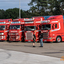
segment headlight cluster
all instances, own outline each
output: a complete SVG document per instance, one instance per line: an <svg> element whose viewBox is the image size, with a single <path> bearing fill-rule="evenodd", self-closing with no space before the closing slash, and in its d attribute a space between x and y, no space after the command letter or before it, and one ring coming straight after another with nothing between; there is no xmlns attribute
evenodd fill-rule
<svg viewBox="0 0 64 64"><path fill-rule="evenodd" d="M52 39L52 37L48 38L51 39Z"/></svg>
<svg viewBox="0 0 64 64"><path fill-rule="evenodd" d="M0 33L0 35L4 35L4 33Z"/></svg>
<svg viewBox="0 0 64 64"><path fill-rule="evenodd" d="M5 36L2 36L2 39L5 39Z"/></svg>
<svg viewBox="0 0 64 64"><path fill-rule="evenodd" d="M19 36L16 36L16 39L19 39Z"/></svg>
<svg viewBox="0 0 64 64"><path fill-rule="evenodd" d="M1 34L4 35L4 33Z"/></svg>

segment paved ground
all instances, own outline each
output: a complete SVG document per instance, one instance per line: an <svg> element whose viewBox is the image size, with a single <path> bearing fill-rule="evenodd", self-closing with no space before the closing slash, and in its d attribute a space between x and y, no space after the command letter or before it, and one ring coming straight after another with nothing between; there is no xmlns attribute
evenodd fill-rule
<svg viewBox="0 0 64 64"><path fill-rule="evenodd" d="M60 61L60 58L51 57L42 55L33 54L20 52L14 51L12 51L0 49L0 64L64 64L64 61Z"/></svg>
<svg viewBox="0 0 64 64"><path fill-rule="evenodd" d="M39 47L41 45L38 43L35 44L36 47L34 48L32 47L32 43L28 43L14 42L10 43L6 42L0 42L0 49L4 49L9 50L18 51L27 53L31 53L36 54L50 56L60 58L62 57L60 56L64 56L64 42L60 43L46 43L42 44L45 46L43 48Z"/></svg>
<svg viewBox="0 0 64 64"><path fill-rule="evenodd" d="M41 45L38 43L35 44L36 47L34 48L32 47L32 43L28 43L14 42L10 43L6 42L0 42L0 64L42 64L44 61L44 64L53 64L51 63L56 64L64 64L64 61L60 61L61 57L64 56L64 42L60 43L44 43L44 47L43 48L39 47Z"/></svg>

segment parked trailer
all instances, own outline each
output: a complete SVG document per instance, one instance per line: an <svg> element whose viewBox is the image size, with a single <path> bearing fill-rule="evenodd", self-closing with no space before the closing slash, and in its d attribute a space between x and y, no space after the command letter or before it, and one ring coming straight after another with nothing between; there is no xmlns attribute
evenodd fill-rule
<svg viewBox="0 0 64 64"><path fill-rule="evenodd" d="M9 41L23 41L24 39L24 19L22 18L20 19L15 19L11 22L10 26L9 35Z"/></svg>
<svg viewBox="0 0 64 64"><path fill-rule="evenodd" d="M10 22L13 20L11 19L0 19L0 41L6 41L10 39L8 39L9 35L8 37L9 30L9 28Z"/></svg>
<svg viewBox="0 0 64 64"><path fill-rule="evenodd" d="M32 18L26 18L24 19L25 23L25 33L24 31L25 35L25 41L28 42L32 42L33 40L33 35L35 31L36 40L38 43L39 39L39 36L41 31L40 30L40 25L42 20L43 22L44 18L45 17L34 17Z"/></svg>
<svg viewBox="0 0 64 64"><path fill-rule="evenodd" d="M43 41L45 42L49 42L47 41L52 42L56 41L59 42L64 41L64 23L63 16L61 15L58 15L54 16L50 16L47 20L43 20L41 23L41 30L43 33Z"/></svg>

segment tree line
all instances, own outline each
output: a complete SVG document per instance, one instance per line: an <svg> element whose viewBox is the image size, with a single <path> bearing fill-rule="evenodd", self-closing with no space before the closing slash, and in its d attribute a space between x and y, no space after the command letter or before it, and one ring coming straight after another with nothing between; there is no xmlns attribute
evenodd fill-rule
<svg viewBox="0 0 64 64"><path fill-rule="evenodd" d="M11 19L19 18L19 8L12 8L14 9L9 9L5 10L1 9L3 10L0 9L0 19L4 19L13 18ZM21 10L21 18L31 17L31 13L27 11Z"/></svg>
<svg viewBox="0 0 64 64"><path fill-rule="evenodd" d="M50 15L48 16L53 15L62 15L60 14L64 15L64 0L31 0L31 2L26 5L29 5L30 7L30 9L26 11L25 10L21 10L21 18L29 18L35 16L46 16ZM3 10L0 9L0 19L2 19L13 18L11 19L19 18L19 8L12 8L14 9L9 9L5 10L1 9Z"/></svg>

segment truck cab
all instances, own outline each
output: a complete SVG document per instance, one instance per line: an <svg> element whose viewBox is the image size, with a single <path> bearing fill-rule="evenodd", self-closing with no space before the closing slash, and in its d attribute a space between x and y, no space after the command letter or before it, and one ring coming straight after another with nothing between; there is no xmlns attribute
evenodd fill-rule
<svg viewBox="0 0 64 64"><path fill-rule="evenodd" d="M8 41L8 37L9 29L10 22L12 22L12 19L0 19L0 41Z"/></svg>
<svg viewBox="0 0 64 64"><path fill-rule="evenodd" d="M46 42L54 42L55 41L60 42L64 40L63 38L64 38L63 34L64 36L64 27L63 16L61 15L57 15L55 16L51 16L47 19L42 21L41 26L41 31L43 31L43 41Z"/></svg>
<svg viewBox="0 0 64 64"><path fill-rule="evenodd" d="M11 22L10 26L9 35L9 41L23 41L24 33L24 19L22 18L20 19L15 19Z"/></svg>
<svg viewBox="0 0 64 64"><path fill-rule="evenodd" d="M36 40L38 43L39 40L40 28L41 21L45 19L42 17L33 17L31 18L26 18L24 19L25 23L25 41L30 42L34 41L33 40L33 35L35 31Z"/></svg>

